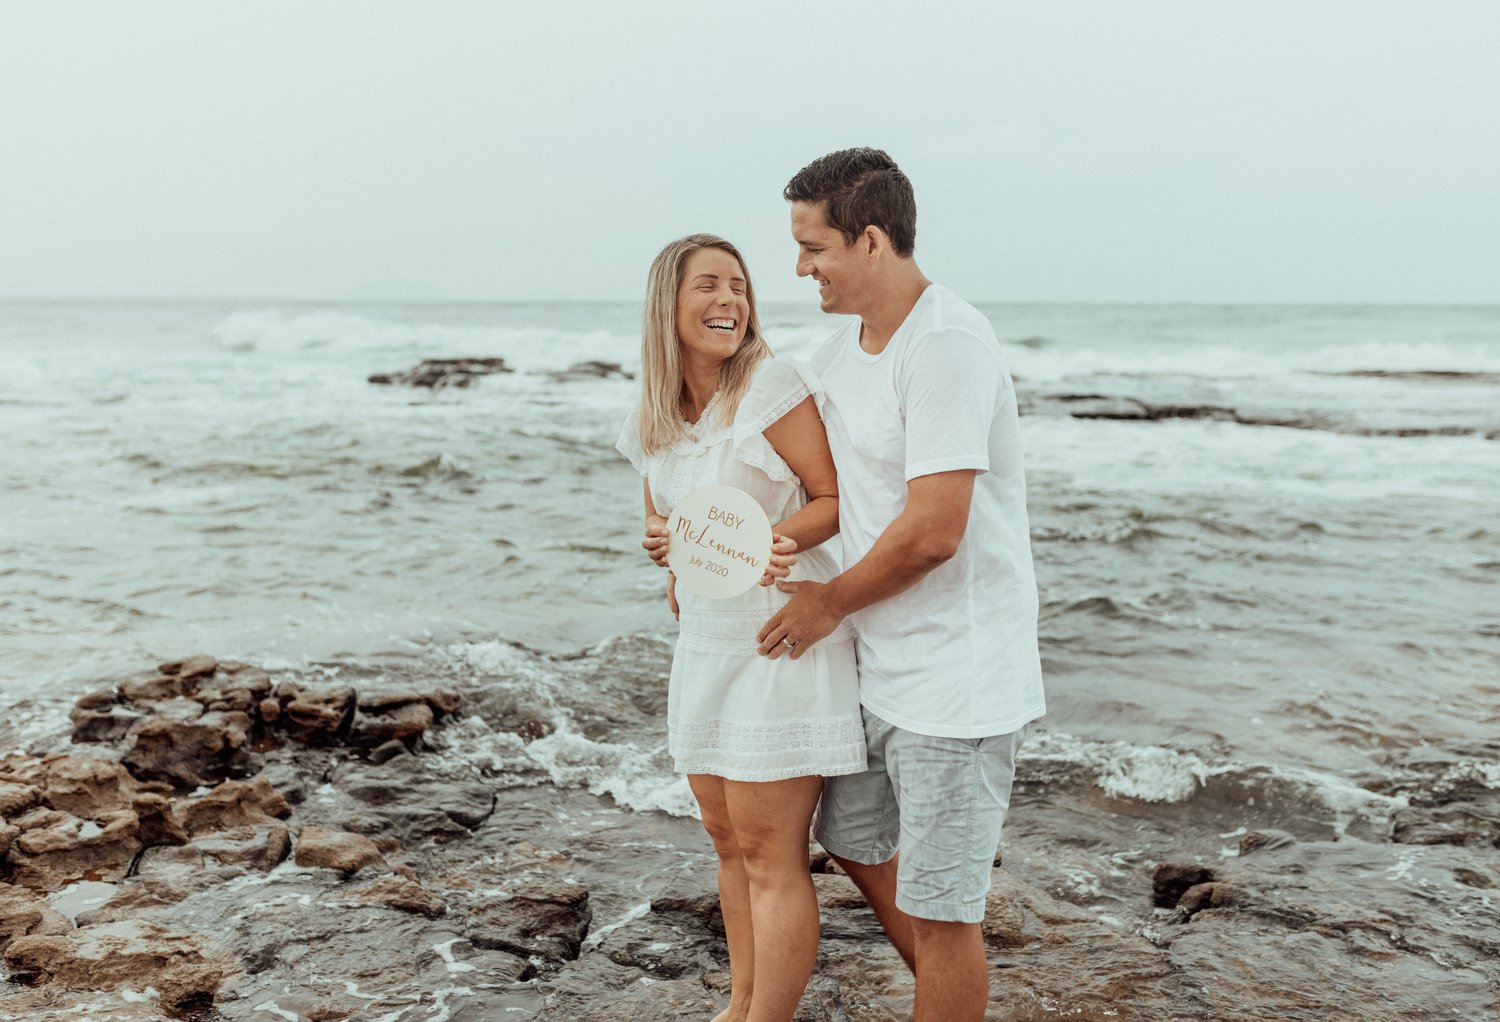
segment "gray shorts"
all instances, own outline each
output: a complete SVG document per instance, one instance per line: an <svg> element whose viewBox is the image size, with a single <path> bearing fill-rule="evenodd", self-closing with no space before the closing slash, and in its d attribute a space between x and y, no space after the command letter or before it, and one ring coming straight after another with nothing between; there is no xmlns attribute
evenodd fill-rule
<svg viewBox="0 0 1500 1022"><path fill-rule="evenodd" d="M1027 727L1010 734L974 739L931 737L903 730L863 710L869 764L863 773L826 778L814 832L819 843L833 855L870 865L886 862L899 851L896 906L910 915L923 919L975 923L983 919L991 872L1011 794L1017 753L1026 737Z"/></svg>

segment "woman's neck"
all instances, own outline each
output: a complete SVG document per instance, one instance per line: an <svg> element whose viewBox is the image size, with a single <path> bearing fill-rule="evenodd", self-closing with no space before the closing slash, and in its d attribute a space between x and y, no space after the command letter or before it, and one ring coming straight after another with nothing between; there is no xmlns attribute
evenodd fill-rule
<svg viewBox="0 0 1500 1022"><path fill-rule="evenodd" d="M688 421L697 423L719 386L721 362L705 362L686 357L682 358L682 373L683 379L682 400L684 416Z"/></svg>

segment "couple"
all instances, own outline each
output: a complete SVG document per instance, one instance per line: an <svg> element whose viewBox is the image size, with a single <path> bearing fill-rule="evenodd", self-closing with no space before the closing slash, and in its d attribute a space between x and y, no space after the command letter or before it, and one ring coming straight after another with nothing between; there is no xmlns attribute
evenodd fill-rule
<svg viewBox="0 0 1500 1022"><path fill-rule="evenodd" d="M992 329L981 313L923 275L913 258L916 212L911 183L884 151L854 148L817 159L787 184L798 274L817 281L822 311L852 316L804 367L772 356L758 322L749 272L735 247L711 235L693 235L667 245L650 269L643 327L642 400L616 445L644 476L647 551L664 566L671 508L695 488L734 485L757 499L774 525L773 557L759 587L736 599L712 600L666 588L680 631L669 686L669 745L678 771L687 774L715 849L732 979L731 1003L715 1022L788 1022L816 964L819 918L807 857L808 827L817 808L816 838L857 884L916 979L915 1020L982 1020L989 995L980 923L1025 727L1045 711L1036 635L1037 600L1030 551L1015 394ZM825 545L837 534L843 550L837 560Z"/></svg>

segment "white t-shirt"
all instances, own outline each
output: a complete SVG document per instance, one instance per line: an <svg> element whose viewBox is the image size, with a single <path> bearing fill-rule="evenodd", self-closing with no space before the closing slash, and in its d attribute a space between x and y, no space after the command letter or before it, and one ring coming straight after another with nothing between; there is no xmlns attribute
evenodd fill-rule
<svg viewBox="0 0 1500 1022"><path fill-rule="evenodd" d="M942 285L930 285L879 356L861 350L859 318L839 330L809 361L826 388L822 412L838 474L842 560L847 569L863 557L907 504L907 483L915 477L960 469L978 469L966 532L956 554L909 589L851 615L858 638L861 702L870 712L906 730L936 736L975 738L1013 732L1046 712L1037 639L1038 600L1031 556L1016 395L989 320Z"/></svg>

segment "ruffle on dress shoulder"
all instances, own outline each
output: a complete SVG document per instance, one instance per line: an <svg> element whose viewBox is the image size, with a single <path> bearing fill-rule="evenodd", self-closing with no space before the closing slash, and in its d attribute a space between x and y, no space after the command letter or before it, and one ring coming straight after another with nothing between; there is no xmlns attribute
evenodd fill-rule
<svg viewBox="0 0 1500 1022"><path fill-rule="evenodd" d="M795 479L795 474L764 436L764 431L810 396L821 409L823 393L821 385L811 371L792 358L768 358L757 366L755 375L737 410L733 426L733 448L736 459L762 471L773 481L781 482Z"/></svg>
<svg viewBox="0 0 1500 1022"><path fill-rule="evenodd" d="M626 457L637 471L644 477L648 470L646 455L640 442L639 427L639 405L632 409L624 422L615 446L616 450Z"/></svg>

